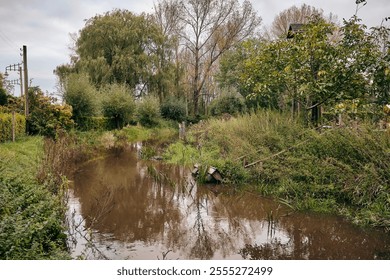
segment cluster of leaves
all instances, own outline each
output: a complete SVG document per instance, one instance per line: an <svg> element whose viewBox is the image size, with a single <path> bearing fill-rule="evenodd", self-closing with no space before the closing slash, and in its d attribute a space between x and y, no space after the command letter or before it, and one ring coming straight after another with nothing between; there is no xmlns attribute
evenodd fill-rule
<svg viewBox="0 0 390 280"><path fill-rule="evenodd" d="M55 104L53 98L45 95L40 89L36 87L37 88L29 88L29 107L30 111L29 115L27 119L27 126L29 134L36 134L43 135L48 137L55 138L60 130L68 130L72 128L74 124L71 118L72 116L72 107L66 104L64 105Z"/></svg>
<svg viewBox="0 0 390 280"><path fill-rule="evenodd" d="M145 14L137 15L127 10L116 9L110 12L95 16L86 21L86 25L80 32L75 41L75 54L71 64L59 66L56 71L61 83L66 83L70 73L84 73L89 76L94 86L99 88L108 84L125 84L133 91L142 96L147 91L156 93L161 97L167 95L172 80L173 64L167 58L169 54L167 49L169 44L167 37L163 35L162 31L151 16Z"/></svg>
<svg viewBox="0 0 390 280"><path fill-rule="evenodd" d="M233 91L234 92L229 92L221 95L212 101L210 105L210 114L213 116L219 116L224 114L235 115L239 114L240 113L244 113L246 109L245 101L243 97L239 94L238 93Z"/></svg>
<svg viewBox="0 0 390 280"><path fill-rule="evenodd" d="M165 102L160 105L160 100L152 95L145 96L136 103L134 93L127 85L114 83L103 86L99 89L95 88L90 81L88 76L83 74L70 74L65 89L64 100L73 108L73 114L72 118L80 130L88 130L94 128L110 129L114 128L119 129L129 124L138 122L142 125L148 127L153 127L159 124L161 117L171 120L178 121L183 121L186 117L186 108L184 103L174 98L167 98Z"/></svg>
<svg viewBox="0 0 390 280"><path fill-rule="evenodd" d="M65 92L63 97L65 102L72 107L72 118L76 124L80 129L84 129L87 123L87 119L96 115L97 109L96 89L92 86L87 75L81 74L71 74L68 78L65 87Z"/></svg>
<svg viewBox="0 0 390 280"><path fill-rule="evenodd" d="M6 92L4 88L0 87L0 106L3 106L7 104L8 102L9 95Z"/></svg>
<svg viewBox="0 0 390 280"><path fill-rule="evenodd" d="M252 106L256 106L286 110L295 102L299 103L302 109L309 111L323 105L330 109L339 102L359 98L368 102L384 103L388 102L390 72L388 68L389 62L389 29L384 27L373 29L369 32L356 16L344 21L343 25L339 27L326 21L322 17L313 16L307 24L303 25L301 30L293 34L291 39L278 39L273 41L259 40L246 41L236 50L230 53L223 59L222 64L220 78L225 84L236 86L242 95L251 98Z"/></svg>
<svg viewBox="0 0 390 280"><path fill-rule="evenodd" d="M102 107L103 115L107 118L111 120L113 124L112 126L118 129L131 122L135 111L135 104L134 99L130 91L127 87L123 85L121 86L117 84L112 84L102 89L103 93Z"/></svg>
<svg viewBox="0 0 390 280"><path fill-rule="evenodd" d="M150 96L148 96L143 99L137 104L137 114L140 124L146 127L150 127L157 126L161 117L160 107L159 102L157 98Z"/></svg>
<svg viewBox="0 0 390 280"><path fill-rule="evenodd" d="M184 102L175 98L172 97L167 99L161 104L161 114L163 118L180 122L184 121L186 118L186 106Z"/></svg>

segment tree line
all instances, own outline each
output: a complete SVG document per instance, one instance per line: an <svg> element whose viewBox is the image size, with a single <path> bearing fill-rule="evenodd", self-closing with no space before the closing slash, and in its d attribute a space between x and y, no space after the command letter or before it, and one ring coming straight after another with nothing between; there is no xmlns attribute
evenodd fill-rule
<svg viewBox="0 0 390 280"><path fill-rule="evenodd" d="M80 128L89 126L90 119L100 116L110 119L114 128L142 119L149 125L156 124L155 118L161 116L178 121L188 120L194 122L206 115L232 114L260 108L267 108L283 111L290 111L294 117L299 117L316 126L327 120L339 122L363 118L376 121L384 117L383 107L390 102L390 59L388 18L383 19L379 26L369 28L362 23L357 12L368 2L356 0L356 13L349 19L343 19L341 24L333 14L327 15L320 9L304 4L299 7L294 6L279 13L268 30L260 29L261 19L249 1L227 0L160 0L155 5L153 14L135 14L131 11L117 9L89 18L80 32L71 35L73 43L70 61L56 68L59 90L65 103L72 107L72 119ZM293 23L297 29L290 30Z"/></svg>
<svg viewBox="0 0 390 280"><path fill-rule="evenodd" d="M153 15L143 14L138 15L126 10L114 10L87 20L84 28L74 35L74 47L70 63L56 67L56 71L65 100L69 103L72 90L69 86L76 75L87 75L92 86L100 90L111 84L124 85L133 99L138 100L151 96L157 98L160 104L169 103L177 103L184 104L186 114L195 118L206 113L206 107L218 92L215 76L220 59L224 53L235 45L254 35L261 21L250 2L245 0L242 4L236 0L189 0L185 1L171 0L163 0L155 3Z"/></svg>

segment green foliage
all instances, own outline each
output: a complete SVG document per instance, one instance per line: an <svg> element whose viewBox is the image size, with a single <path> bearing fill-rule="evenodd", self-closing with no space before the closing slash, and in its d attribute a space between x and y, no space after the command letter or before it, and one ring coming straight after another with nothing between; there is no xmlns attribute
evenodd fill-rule
<svg viewBox="0 0 390 280"><path fill-rule="evenodd" d="M122 131L126 136L128 141L131 142L142 141L146 140L150 138L151 132L148 130L140 126L130 126L123 128Z"/></svg>
<svg viewBox="0 0 390 280"><path fill-rule="evenodd" d="M185 103L181 100L174 98L171 97L164 101L161 105L161 114L163 118L176 121L177 122L181 122L185 120L186 118L186 107Z"/></svg>
<svg viewBox="0 0 390 280"><path fill-rule="evenodd" d="M129 124L133 117L135 110L135 103L132 95L129 89L125 85L112 84L102 89L103 98L102 103L102 109L103 113L106 118L111 120L112 126L118 129L122 128L124 125Z"/></svg>
<svg viewBox="0 0 390 280"><path fill-rule="evenodd" d="M29 137L24 140L13 143L0 144L0 259L65 259L69 257L66 251L64 228L62 224L62 208L58 197L49 192L44 185L38 184L35 177L39 167L39 160L42 155L42 138L38 137Z"/></svg>
<svg viewBox="0 0 390 280"><path fill-rule="evenodd" d="M1 87L0 88L0 106L3 106L7 104L8 103L8 99L9 97L7 93L6 94L6 90Z"/></svg>
<svg viewBox="0 0 390 280"><path fill-rule="evenodd" d="M87 123L87 119L96 115L97 109L97 93L95 89L91 84L89 80L88 76L81 74L71 74L68 78L65 90L64 97L65 102L72 107L72 118L75 122L78 128L82 129L86 129Z"/></svg>
<svg viewBox="0 0 390 280"><path fill-rule="evenodd" d="M107 117L102 117L96 116L94 117L89 117L85 119L84 125L84 129L88 131L89 130L93 130L102 131L113 128L112 125L111 123L110 125L110 119L105 118Z"/></svg>
<svg viewBox="0 0 390 280"><path fill-rule="evenodd" d="M1 113L0 111L0 142L9 141L7 140L12 140L12 114L8 113ZM15 137L18 138L24 135L26 130L26 121L24 116L17 113L15 115Z"/></svg>
<svg viewBox="0 0 390 280"><path fill-rule="evenodd" d="M212 116L219 116L225 114L236 115L242 113L244 113L246 109L245 101L243 97L239 94L235 92L231 92L227 93L224 93L212 101L210 105L210 112Z"/></svg>
<svg viewBox="0 0 390 280"><path fill-rule="evenodd" d="M309 22L303 26L300 32L296 32L292 39L278 39L274 41L254 40L244 42L237 48L222 59L219 77L221 84L233 86L244 96L249 98L248 107L274 108L285 111L292 109L296 112L302 110L303 116L307 116L307 112L311 112L312 119L315 125L321 116L319 107L329 110L341 102L359 99L365 104L376 102L382 105L388 101L389 83L390 72L387 67L389 60L389 29L384 26L373 28L370 33L356 16L344 21L341 27L327 22L320 17L314 15Z"/></svg>
<svg viewBox="0 0 390 280"><path fill-rule="evenodd" d="M204 166L214 166L218 168L226 182L258 184L257 188L262 194L277 197L298 210L312 210L342 214L347 216L355 222L390 228L390 207L389 192L390 172L390 140L388 132L378 131L369 125L361 125L358 129L342 128L319 131L307 128L302 124L288 115L270 111L260 111L255 114L249 114L230 119L229 121L212 119L194 126L190 129L188 137L191 144L187 146L180 142L169 146L164 158L170 161L186 164L200 163Z"/></svg>
<svg viewBox="0 0 390 280"><path fill-rule="evenodd" d="M158 99L152 96L148 96L144 98L137 104L137 114L138 120L140 124L146 127L154 127L158 125L161 118L160 107L160 105Z"/></svg>
<svg viewBox="0 0 390 280"><path fill-rule="evenodd" d="M169 146L165 151L163 156L166 161L170 163L180 164L183 165L187 166L191 166L198 162L200 158L200 153L193 147L189 145L186 145L182 142L177 142L170 145Z"/></svg>
<svg viewBox="0 0 390 280"><path fill-rule="evenodd" d="M71 119L72 115L72 108L68 105L63 105L53 104L54 99L44 95L42 91L38 88L29 88L29 108L30 112L27 121L28 132L33 135L38 134L54 138L56 137L58 131L63 130L68 130L72 128L74 123Z"/></svg>
<svg viewBox="0 0 390 280"><path fill-rule="evenodd" d="M170 55L167 40L158 26L149 16L145 14L137 15L127 10L116 9L110 12L95 16L86 21L86 25L81 31L76 43L76 49L79 59L76 63L75 67L79 72L83 72L88 74L94 84L98 87L113 83L126 84L130 89L135 90L137 86L144 87L147 83L149 91L156 92L162 96L166 95L171 80L172 66L168 59Z"/></svg>

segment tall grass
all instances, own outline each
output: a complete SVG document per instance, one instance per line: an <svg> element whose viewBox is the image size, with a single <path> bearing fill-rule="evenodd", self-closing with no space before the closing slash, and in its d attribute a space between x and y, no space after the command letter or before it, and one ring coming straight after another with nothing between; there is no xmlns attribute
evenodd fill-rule
<svg viewBox="0 0 390 280"><path fill-rule="evenodd" d="M346 127L321 130L311 129L281 113L269 111L259 111L259 112L233 118L228 121L213 119L197 125L191 129L187 150L192 152L188 155L203 164L212 164L218 167L227 182L255 185L257 190L266 195L278 197L296 209L303 210L312 210L342 214L359 224L368 224L390 228L390 137L389 132L377 131L369 125L362 124L355 128ZM167 157L171 159L180 158L180 145L176 144L171 146Z"/></svg>

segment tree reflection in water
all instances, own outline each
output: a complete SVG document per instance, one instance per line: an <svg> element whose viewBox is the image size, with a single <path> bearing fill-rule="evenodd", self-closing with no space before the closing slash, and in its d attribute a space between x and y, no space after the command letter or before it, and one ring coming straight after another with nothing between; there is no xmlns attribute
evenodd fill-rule
<svg viewBox="0 0 390 280"><path fill-rule="evenodd" d="M231 188L220 186L215 187L197 186L186 169L157 162L147 162L138 160L135 151L131 150L83 165L74 176L74 194L79 204L78 211L95 235L94 241L99 249L112 259L155 259L163 257L177 259L323 259L371 259L389 256L390 248L390 237L384 233L363 230L352 226L341 219L322 215L297 213L286 216L289 210L273 201L250 194L234 192ZM106 201L104 208L102 202L96 206L96 201ZM109 193L109 201L102 199ZM155 176L151 176L150 170L155 171ZM148 168L153 163L153 169ZM105 212L103 208L111 210Z"/></svg>

